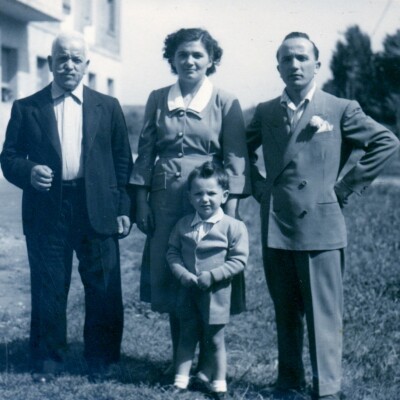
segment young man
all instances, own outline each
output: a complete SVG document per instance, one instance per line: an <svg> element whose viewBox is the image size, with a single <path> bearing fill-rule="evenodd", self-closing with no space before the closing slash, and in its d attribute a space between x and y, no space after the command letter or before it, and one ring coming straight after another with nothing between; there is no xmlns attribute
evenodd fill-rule
<svg viewBox="0 0 400 400"><path fill-rule="evenodd" d="M308 329L313 377L313 396L318 399L338 399L341 386L342 326L342 275L344 268L344 249L347 244L345 221L341 210L346 204L351 194L362 194L382 169L385 163L396 150L399 143L394 134L364 114L357 102L337 98L318 89L315 83L315 77L320 67L317 48L307 34L294 32L286 36L277 52L278 70L286 88L280 97L257 105L254 117L247 130L248 144L252 166L253 195L261 204L263 260L267 283L275 308L278 337L279 363L276 398L296 398L296 391L304 389L305 381L302 358L303 338L303 318L305 314ZM352 151L357 148L365 152L356 165L340 178L341 173ZM262 177L256 166L256 149L262 146L267 177Z"/></svg>

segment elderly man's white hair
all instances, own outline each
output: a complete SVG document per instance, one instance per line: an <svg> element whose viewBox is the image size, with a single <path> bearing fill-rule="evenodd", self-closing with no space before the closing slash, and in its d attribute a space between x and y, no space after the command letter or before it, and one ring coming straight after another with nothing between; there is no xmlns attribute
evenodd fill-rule
<svg viewBox="0 0 400 400"><path fill-rule="evenodd" d="M52 56L53 56L57 48L63 41L70 40L81 42L83 47L85 57L87 58L88 56L88 47L86 41L84 37L81 33L74 31L65 31L58 34L53 41L51 51Z"/></svg>

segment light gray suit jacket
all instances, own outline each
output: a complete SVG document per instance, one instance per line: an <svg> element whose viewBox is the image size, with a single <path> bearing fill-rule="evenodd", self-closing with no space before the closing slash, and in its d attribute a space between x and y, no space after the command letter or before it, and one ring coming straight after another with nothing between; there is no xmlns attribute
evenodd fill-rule
<svg viewBox="0 0 400 400"><path fill-rule="evenodd" d="M257 105L254 117L247 130L247 137L251 167L253 195L261 204L262 231L263 245L273 248L293 250L325 250L343 248L347 243L345 222L336 192L361 195L383 168L384 164L397 149L399 142L393 133L364 114L357 102L338 98L317 89L312 99L292 133L286 112L279 98ZM356 165L339 178L350 155L356 149L361 149L365 152ZM257 159L256 150L262 145L266 174L266 179L261 175L256 164ZM313 116L319 116L329 128L319 132L310 122Z"/></svg>

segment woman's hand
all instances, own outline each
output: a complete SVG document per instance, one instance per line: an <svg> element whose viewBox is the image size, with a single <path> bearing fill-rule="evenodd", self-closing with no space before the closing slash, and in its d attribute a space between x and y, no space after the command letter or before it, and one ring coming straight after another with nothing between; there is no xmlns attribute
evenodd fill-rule
<svg viewBox="0 0 400 400"><path fill-rule="evenodd" d="M139 229L144 233L151 236L153 232L155 227L153 214L147 200L148 191L147 188L141 188L143 187L137 189L137 201L136 222Z"/></svg>

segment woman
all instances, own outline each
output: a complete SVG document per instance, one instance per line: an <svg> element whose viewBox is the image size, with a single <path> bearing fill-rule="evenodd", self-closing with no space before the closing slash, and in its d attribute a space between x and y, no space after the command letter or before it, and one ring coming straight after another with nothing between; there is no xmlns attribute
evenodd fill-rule
<svg viewBox="0 0 400 400"><path fill-rule="evenodd" d="M224 211L231 216L237 216L238 199L249 194L248 163L242 112L238 101L230 95L214 87L207 77L215 72L222 55L222 50L208 32L202 29L181 29L165 38L164 57L169 62L172 72L178 75L178 80L174 85L153 91L150 95L146 107L144 123L139 142L138 155L130 182L136 186L137 212L136 216L139 229L147 235L147 239L142 264L141 289L141 299L151 302L152 310L169 313L174 355L179 335L178 319L174 316L176 284L166 263L166 253L169 236L175 223L183 216L193 211L188 199L186 183L188 174L196 167L210 159L223 165L230 177L231 194Z"/></svg>

